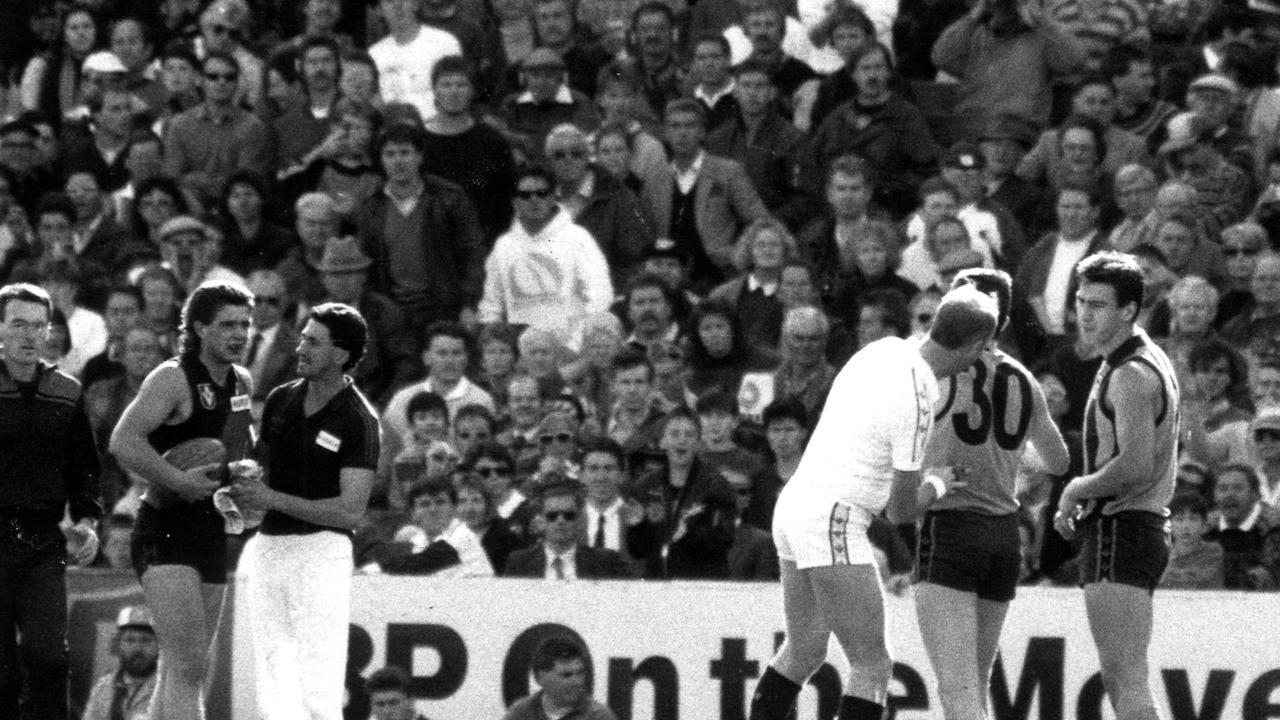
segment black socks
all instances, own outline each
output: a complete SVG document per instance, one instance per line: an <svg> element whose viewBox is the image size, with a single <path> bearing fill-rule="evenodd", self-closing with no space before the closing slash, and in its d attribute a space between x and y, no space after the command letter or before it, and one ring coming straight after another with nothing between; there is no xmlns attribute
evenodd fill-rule
<svg viewBox="0 0 1280 720"><path fill-rule="evenodd" d="M773 667L768 666L757 685L750 704L749 720L785 720L791 713L802 686L790 680L776 671Z"/></svg>
<svg viewBox="0 0 1280 720"><path fill-rule="evenodd" d="M884 706L867 699L849 696L842 696L840 703L837 720L883 720L885 712Z"/></svg>

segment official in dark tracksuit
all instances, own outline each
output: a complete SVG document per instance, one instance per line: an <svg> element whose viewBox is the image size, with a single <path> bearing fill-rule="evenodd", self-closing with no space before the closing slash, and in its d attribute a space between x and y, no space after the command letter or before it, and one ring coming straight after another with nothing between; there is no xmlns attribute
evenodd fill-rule
<svg viewBox="0 0 1280 720"><path fill-rule="evenodd" d="M0 290L0 459L0 717L27 720L66 720L68 716L68 684L67 607L64 577L67 560L67 539L58 526L68 505L75 525L71 532L73 559L82 565L92 560L97 550L96 523L101 514L98 483L99 463L92 432L84 408L79 382L39 359L39 349L47 333L52 306L47 294L31 285L9 285Z"/></svg>

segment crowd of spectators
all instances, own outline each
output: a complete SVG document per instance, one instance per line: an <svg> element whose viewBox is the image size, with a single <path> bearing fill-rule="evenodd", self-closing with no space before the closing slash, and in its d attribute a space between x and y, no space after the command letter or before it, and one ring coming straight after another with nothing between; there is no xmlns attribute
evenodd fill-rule
<svg viewBox="0 0 1280 720"><path fill-rule="evenodd" d="M325 300L353 304L367 317L373 339L353 378L383 415L384 451L368 525L356 535L357 566L364 572L489 576L775 579L779 570L768 535L774 497L795 469L838 367L867 342L926 333L943 290L962 268L999 267L1015 277L1015 311L1001 345L1035 371L1078 458L1085 401L1100 358L1081 357L1075 342L1072 267L1088 253L1111 247L1138 256L1148 280L1139 322L1174 358L1182 390L1182 450L1170 584L1274 590L1280 579L1280 35L1280 14L1265 3L1117 0L772 1L768 0L165 0L161 2L6 0L0 9L0 282L38 282L57 305L45 358L83 379L92 427L102 442L148 372L173 352L182 300L204 281L243 282L257 300L248 354L256 404L292 375L298 318ZM1062 479L1026 475L1022 486L1027 582L1069 582L1071 548L1045 522ZM125 539L142 488L104 455L103 499L112 512L102 563L128 564ZM911 557L892 527L873 528L887 573L900 585Z"/></svg>

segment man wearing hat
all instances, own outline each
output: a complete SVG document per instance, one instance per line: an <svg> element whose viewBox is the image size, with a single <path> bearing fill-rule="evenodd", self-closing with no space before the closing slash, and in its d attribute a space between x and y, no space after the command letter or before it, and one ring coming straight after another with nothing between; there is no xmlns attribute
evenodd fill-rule
<svg viewBox="0 0 1280 720"><path fill-rule="evenodd" d="M355 307L367 321L369 337L364 358L350 373L360 389L378 406L385 405L393 389L409 384L414 378L414 331L408 327L403 312L395 302L385 295L367 287L367 272L373 261L360 250L356 237L332 237L326 242L323 256L319 266L321 281L325 289L324 302L336 302Z"/></svg>
<svg viewBox="0 0 1280 720"><path fill-rule="evenodd" d="M1196 78L1187 88L1186 103L1188 111L1200 117L1206 125L1210 144L1231 163L1238 166L1252 177L1255 163L1251 143L1244 133L1232 127L1231 122L1240 104L1241 98L1240 88L1234 80L1220 73L1209 73Z"/></svg>
<svg viewBox="0 0 1280 720"><path fill-rule="evenodd" d="M244 285L244 278L217 263L220 253L220 235L212 228L194 217L184 215L175 217L165 222L161 227L158 235L161 259L189 292L207 282Z"/></svg>
<svg viewBox="0 0 1280 720"><path fill-rule="evenodd" d="M1034 185L1015 175L1015 171L1022 158L1036 142L1037 136L1036 129L1030 122L1013 115L998 115L989 119L979 137L979 148L985 163L983 172L986 197L1006 207L1019 222L1026 235L1034 237L1038 228L1036 224L1043 193Z"/></svg>
<svg viewBox="0 0 1280 720"><path fill-rule="evenodd" d="M1243 218L1250 208L1249 201L1254 197L1252 180L1245 170L1226 160L1215 144L1215 132L1212 118L1191 112L1178 114L1169 122L1167 140L1160 146L1160 155L1171 179L1177 179L1195 188L1198 215L1203 230L1215 239L1220 231Z"/></svg>
<svg viewBox="0 0 1280 720"><path fill-rule="evenodd" d="M116 622L117 631L111 642L111 651L119 660L119 668L101 677L93 686L83 716L83 720L142 720L146 718L150 701L155 689L159 650L150 609L143 605L122 607Z"/></svg>
<svg viewBox="0 0 1280 720"><path fill-rule="evenodd" d="M525 154L527 160L537 160L543 158L543 143L552 128L563 123L570 123L589 133L599 126L600 119L593 102L585 95L568 87L567 67L560 55L549 48L543 47L532 50L522 61L520 77L524 90L507 96L501 104L499 115L507 125L507 139Z"/></svg>
<svg viewBox="0 0 1280 720"><path fill-rule="evenodd" d="M422 4L421 0L379 0L377 7L388 27L388 36L370 46L369 53L378 69L381 94L386 102L404 102L415 106L424 120L436 115L431 75L436 62L443 56L464 54L459 41L452 33L423 24L418 14Z"/></svg>

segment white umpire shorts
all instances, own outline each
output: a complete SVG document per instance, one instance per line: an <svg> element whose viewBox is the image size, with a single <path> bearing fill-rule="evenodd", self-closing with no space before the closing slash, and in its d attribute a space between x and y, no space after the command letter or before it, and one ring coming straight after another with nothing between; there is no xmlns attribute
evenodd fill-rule
<svg viewBox="0 0 1280 720"><path fill-rule="evenodd" d="M784 489L779 498L774 513L772 532L779 559L795 562L798 569L840 565L874 565L876 561L867 533L872 517L869 511L859 506Z"/></svg>

